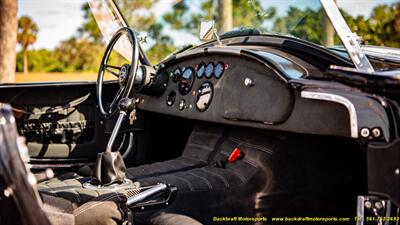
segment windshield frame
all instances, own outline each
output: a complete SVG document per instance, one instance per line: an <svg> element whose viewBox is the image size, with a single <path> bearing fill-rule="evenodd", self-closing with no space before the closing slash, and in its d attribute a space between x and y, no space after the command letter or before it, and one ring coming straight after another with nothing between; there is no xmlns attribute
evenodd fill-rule
<svg viewBox="0 0 400 225"><path fill-rule="evenodd" d="M368 73L374 73L375 71L362 49L360 43L361 38L354 32L351 31L343 16L334 0L320 0L322 7L326 13L330 21L339 37L352 61L358 71Z"/></svg>

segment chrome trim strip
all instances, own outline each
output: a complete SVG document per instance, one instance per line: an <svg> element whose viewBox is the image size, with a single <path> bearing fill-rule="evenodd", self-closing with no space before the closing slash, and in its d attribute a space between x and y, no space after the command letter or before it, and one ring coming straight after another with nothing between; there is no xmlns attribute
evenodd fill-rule
<svg viewBox="0 0 400 225"><path fill-rule="evenodd" d="M301 93L301 97L304 98L309 99L313 99L326 101L338 103L344 105L348 110L350 118L350 125L351 137L354 138L358 138L358 123L356 110L352 102L346 98L345 97L334 94L317 92L307 91L302 91Z"/></svg>

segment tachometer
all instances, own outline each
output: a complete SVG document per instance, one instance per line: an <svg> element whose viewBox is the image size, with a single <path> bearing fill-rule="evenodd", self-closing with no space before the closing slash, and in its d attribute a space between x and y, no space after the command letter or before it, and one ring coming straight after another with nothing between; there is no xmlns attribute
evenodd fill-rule
<svg viewBox="0 0 400 225"><path fill-rule="evenodd" d="M205 66L206 67L204 63L200 63L198 66L196 75L197 75L198 78L202 78L204 74L205 70Z"/></svg>
<svg viewBox="0 0 400 225"><path fill-rule="evenodd" d="M208 64L205 71L205 75L207 78L211 78L214 72L214 64L212 62L208 63Z"/></svg>
<svg viewBox="0 0 400 225"><path fill-rule="evenodd" d="M192 87L194 80L194 69L190 67L187 67L183 72L178 86L179 90L179 92L183 95L185 95L189 93Z"/></svg>
<svg viewBox="0 0 400 225"><path fill-rule="evenodd" d="M224 71L224 63L220 62L219 61L215 67L214 74L215 78L219 79L222 75Z"/></svg>

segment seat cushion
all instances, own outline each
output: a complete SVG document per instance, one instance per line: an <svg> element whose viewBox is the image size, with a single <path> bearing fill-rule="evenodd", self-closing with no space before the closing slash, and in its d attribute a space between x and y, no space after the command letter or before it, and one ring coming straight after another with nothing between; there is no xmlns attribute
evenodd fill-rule
<svg viewBox="0 0 400 225"><path fill-rule="evenodd" d="M202 225L201 223L187 216L178 214L170 213L162 213L152 218L151 223L153 225Z"/></svg>
<svg viewBox="0 0 400 225"><path fill-rule="evenodd" d="M274 148L279 147L285 140L285 136L271 133L266 131L253 130L244 128L237 128L233 129L229 129L221 140L218 148L213 150L215 155L206 163L201 166L191 168L187 167L180 170L171 170L165 173L149 173L153 176L140 177L136 177L136 180L145 185L152 184L159 182L169 183L177 186L179 191L202 191L207 190L209 191L228 188L246 183L255 173L261 169L268 158L274 152ZM223 168L215 166L215 163L219 161L226 161L235 148L239 148L245 157L234 162L226 162ZM180 164L183 157L177 159L138 167L134 170L141 170L142 167L147 168L152 168L153 166L157 168L170 166L171 168Z"/></svg>
<svg viewBox="0 0 400 225"><path fill-rule="evenodd" d="M64 198L41 193L41 195L43 202L43 208L52 225L113 225L122 224L126 219L126 198L123 194L117 193L107 193L91 199L90 201L78 206L73 202L68 201Z"/></svg>

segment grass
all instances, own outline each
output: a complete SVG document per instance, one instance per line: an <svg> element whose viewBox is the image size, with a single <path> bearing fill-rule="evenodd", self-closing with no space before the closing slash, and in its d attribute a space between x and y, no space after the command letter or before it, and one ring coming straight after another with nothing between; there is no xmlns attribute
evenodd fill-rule
<svg viewBox="0 0 400 225"><path fill-rule="evenodd" d="M53 82L74 81L95 81L97 78L97 73L78 73L80 72L74 73L75 72L69 73L56 73L36 72L31 72L27 74L26 75L22 73L16 73L16 83L38 82ZM105 79L106 80L110 80L115 79L115 77L107 73L106 72Z"/></svg>

